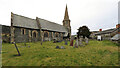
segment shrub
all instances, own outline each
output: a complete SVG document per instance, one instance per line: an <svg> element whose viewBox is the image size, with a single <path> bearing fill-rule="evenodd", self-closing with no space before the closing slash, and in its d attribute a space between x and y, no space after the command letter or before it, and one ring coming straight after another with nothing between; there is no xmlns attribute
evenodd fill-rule
<svg viewBox="0 0 120 68"><path fill-rule="evenodd" d="M8 34L2 34L2 42L5 43L10 43L10 35Z"/></svg>

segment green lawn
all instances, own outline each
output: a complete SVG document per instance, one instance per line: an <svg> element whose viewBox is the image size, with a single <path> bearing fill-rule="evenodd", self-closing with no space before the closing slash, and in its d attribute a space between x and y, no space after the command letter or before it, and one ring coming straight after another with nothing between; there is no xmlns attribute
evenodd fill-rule
<svg viewBox="0 0 120 68"><path fill-rule="evenodd" d="M27 43L27 45L25 48L24 45L25 44L21 43L17 44L17 45L19 48L21 55L22 56L13 56L17 54L17 52L14 45L13 44L3 43L2 46L2 65L5 66L109 66L118 66L118 46L116 46L116 44L109 41L101 41L91 40L88 45L84 47L74 48L68 45L64 45L64 42L58 43L52 43L51 41L47 42L44 42L43 45L40 45L40 42L32 43ZM58 45L61 46L65 46L66 49L56 49L54 48ZM32 47L27 47L30 46Z"/></svg>

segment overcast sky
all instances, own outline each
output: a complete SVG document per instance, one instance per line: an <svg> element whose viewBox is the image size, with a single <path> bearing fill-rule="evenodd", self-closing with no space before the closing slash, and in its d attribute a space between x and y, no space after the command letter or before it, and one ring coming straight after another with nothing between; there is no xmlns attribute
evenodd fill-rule
<svg viewBox="0 0 120 68"><path fill-rule="evenodd" d="M72 34L76 34L78 28L84 25L89 26L87 27L91 30L89 31L95 31L100 29L101 27L104 31L106 29L115 28L115 27L118 22L118 1L120 1L120 0L0 0L0 24L5 25L10 25L11 12L15 13L16 14L24 16L35 19L36 17L36 16L40 18L45 19L50 21L55 22L62 25L62 22L64 18L65 8L67 3L68 10L69 16L69 17L71 21Z"/></svg>

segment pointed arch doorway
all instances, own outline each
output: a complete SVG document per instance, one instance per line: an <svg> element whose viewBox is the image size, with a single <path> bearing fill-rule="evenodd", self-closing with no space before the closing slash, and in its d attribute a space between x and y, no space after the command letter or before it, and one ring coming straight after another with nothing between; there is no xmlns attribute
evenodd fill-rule
<svg viewBox="0 0 120 68"><path fill-rule="evenodd" d="M38 33L36 30L33 30L32 33L32 41L35 42L37 41L37 37Z"/></svg>

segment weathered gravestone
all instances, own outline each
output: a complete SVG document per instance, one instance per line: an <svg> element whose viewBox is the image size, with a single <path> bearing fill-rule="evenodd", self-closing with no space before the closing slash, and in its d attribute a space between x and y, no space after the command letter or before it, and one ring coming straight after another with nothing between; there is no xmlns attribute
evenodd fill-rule
<svg viewBox="0 0 120 68"><path fill-rule="evenodd" d="M27 47L30 48L30 46Z"/></svg>
<svg viewBox="0 0 120 68"><path fill-rule="evenodd" d="M60 49L60 47L58 46L56 46L56 49Z"/></svg>
<svg viewBox="0 0 120 68"><path fill-rule="evenodd" d="M89 41L87 37L85 37L85 41L86 45L87 45Z"/></svg>
<svg viewBox="0 0 120 68"><path fill-rule="evenodd" d="M53 39L53 43L56 43L56 41L57 40Z"/></svg>
<svg viewBox="0 0 120 68"><path fill-rule="evenodd" d="M74 45L75 48L78 48L79 43L78 45L78 39L76 39L76 41Z"/></svg>
<svg viewBox="0 0 120 68"><path fill-rule="evenodd" d="M79 46L82 46L82 38L80 38L79 41Z"/></svg>
<svg viewBox="0 0 120 68"><path fill-rule="evenodd" d="M68 45L68 43L66 39L65 41L65 45Z"/></svg>
<svg viewBox="0 0 120 68"><path fill-rule="evenodd" d="M71 46L73 46L73 40L71 40L70 45Z"/></svg>
<svg viewBox="0 0 120 68"><path fill-rule="evenodd" d="M63 46L61 46L61 49L65 49L65 47Z"/></svg>

